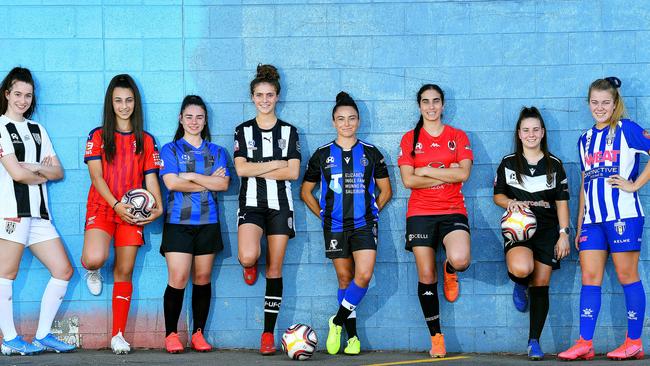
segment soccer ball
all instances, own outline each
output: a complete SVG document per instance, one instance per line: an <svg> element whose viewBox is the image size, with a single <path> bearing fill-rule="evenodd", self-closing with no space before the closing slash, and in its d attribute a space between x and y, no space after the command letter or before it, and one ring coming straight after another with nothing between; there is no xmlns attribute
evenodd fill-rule
<svg viewBox="0 0 650 366"><path fill-rule="evenodd" d="M148 191L144 189L132 189L125 193L121 200L122 203L131 205L134 207L130 209L130 213L138 218L143 219L148 218L151 214L151 210L155 203L155 199L153 195Z"/></svg>
<svg viewBox="0 0 650 366"><path fill-rule="evenodd" d="M282 337L282 348L289 358L296 360L305 360L310 359L316 349L317 343L318 343L315 331L308 325L298 323L291 326L286 330Z"/></svg>
<svg viewBox="0 0 650 366"><path fill-rule="evenodd" d="M518 211L506 211L501 218L501 228L502 234L506 239L507 243L520 242L526 241L532 237L536 231L537 223L535 215L531 210L526 208Z"/></svg>

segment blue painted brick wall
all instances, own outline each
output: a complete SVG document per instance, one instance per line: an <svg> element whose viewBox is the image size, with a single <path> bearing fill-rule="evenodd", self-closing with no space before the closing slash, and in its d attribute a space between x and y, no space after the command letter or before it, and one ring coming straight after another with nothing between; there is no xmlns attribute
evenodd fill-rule
<svg viewBox="0 0 650 366"><path fill-rule="evenodd" d="M631 117L646 126L650 118L650 3L622 1L378 1L236 0L222 1L188 0L4 1L0 8L0 70L3 74L16 64L31 68L38 82L39 110L36 118L47 127L66 170L66 179L49 185L53 216L77 270L63 305L61 317L80 316L84 343L104 345L110 328L109 310L112 275L105 270L108 286L100 297L91 297L84 286L80 264L86 196L90 182L82 157L87 132L100 123L103 94L108 81L115 73L130 72L138 81L144 98L147 128L162 145L173 136L180 101L186 93L201 94L209 104L215 141L231 150L232 128L255 113L248 96L248 83L258 62L278 65L284 86L278 115L296 125L302 137L304 162L315 148L335 136L329 124L332 102L338 90L346 90L358 100L362 117L361 137L378 145L390 164L395 197L381 215L378 261L371 287L359 310L360 335L365 349L425 350L430 346L416 295L417 276L412 256L402 248L408 190L402 187L396 165L397 141L417 120L416 91L422 83L438 82L447 93L446 121L469 132L475 152L474 172L464 188L472 230L473 266L461 276L462 295L454 305L441 301L441 317L449 351L470 352L523 351L527 335L527 315L516 312L511 303L511 284L506 275L496 217L502 212L492 204L491 180L501 157L511 151L512 130L520 106L534 104L541 108L548 125L551 150L564 160L571 180L571 212L575 218L579 169L575 148L576 137L592 123L584 97L591 80L613 73L621 78ZM239 180L235 178L222 200L225 249L215 262L213 304L206 335L218 347L256 347L262 325L263 280L252 287L244 286L236 256L236 202ZM336 310L336 279L331 263L324 258L319 223L295 196L297 236L289 245L285 268L285 293L279 329L298 321L313 325L324 341L327 315ZM162 296L166 279L165 261L158 253L162 222L147 227L147 244L138 256L129 333L152 333L162 346ZM565 348L577 337L580 270L575 250L552 279L550 312L542 342L548 352ZM621 342L625 327L622 292L610 262L604 283L604 300L595 341L600 352ZM15 287L15 307L21 329L33 329L40 293L49 275L43 266L26 253ZM87 327L89 312L97 313L105 325L92 330ZM644 250L640 267L644 280L647 276L650 256ZM647 189L641 193L647 203Z"/></svg>

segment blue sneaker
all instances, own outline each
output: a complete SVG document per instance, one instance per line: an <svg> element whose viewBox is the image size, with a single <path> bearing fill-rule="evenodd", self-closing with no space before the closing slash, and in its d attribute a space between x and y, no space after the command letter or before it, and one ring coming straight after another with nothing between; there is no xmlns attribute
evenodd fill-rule
<svg viewBox="0 0 650 366"><path fill-rule="evenodd" d="M67 343L63 342L58 339L52 334L48 333L44 338L40 339L34 339L32 343L34 345L42 348L47 351L52 351L58 353L63 353L73 351L76 347Z"/></svg>
<svg viewBox="0 0 650 366"><path fill-rule="evenodd" d="M528 304L527 287L520 284L515 283L513 290L513 302L517 310L521 312L525 312Z"/></svg>
<svg viewBox="0 0 650 366"><path fill-rule="evenodd" d="M13 354L28 355L36 354L42 352L43 348L31 344L23 340L21 336L17 336L11 340L3 340L1 347L1 353L8 356Z"/></svg>
<svg viewBox="0 0 650 366"><path fill-rule="evenodd" d="M528 342L528 356L529 360L536 361L543 360L544 356L544 354L539 343L537 339L530 339Z"/></svg>

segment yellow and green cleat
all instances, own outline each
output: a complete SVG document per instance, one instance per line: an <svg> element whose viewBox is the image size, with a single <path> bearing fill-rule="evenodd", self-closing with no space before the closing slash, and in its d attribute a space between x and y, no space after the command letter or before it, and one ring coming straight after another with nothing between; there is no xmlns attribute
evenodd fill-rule
<svg viewBox="0 0 650 366"><path fill-rule="evenodd" d="M357 336L355 336L349 339L348 339L346 348L344 349L344 353L350 355L356 355L360 354L360 342Z"/></svg>
<svg viewBox="0 0 650 366"><path fill-rule="evenodd" d="M342 326L334 324L333 320L335 316L332 316L329 320L329 331L326 343L327 352L332 355L337 354L340 348L340 341L342 329Z"/></svg>

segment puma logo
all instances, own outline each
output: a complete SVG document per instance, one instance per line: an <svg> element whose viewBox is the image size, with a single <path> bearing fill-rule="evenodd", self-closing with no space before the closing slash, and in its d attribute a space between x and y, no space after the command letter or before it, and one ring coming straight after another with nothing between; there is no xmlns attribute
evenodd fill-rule
<svg viewBox="0 0 650 366"><path fill-rule="evenodd" d="M118 299L121 299L126 301L130 301L130 296L123 297L125 296L119 296L119 295L114 298Z"/></svg>

